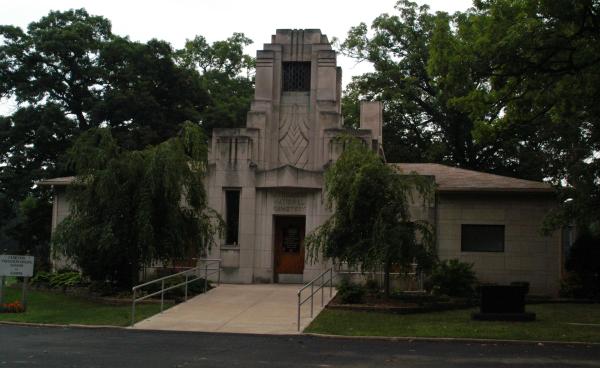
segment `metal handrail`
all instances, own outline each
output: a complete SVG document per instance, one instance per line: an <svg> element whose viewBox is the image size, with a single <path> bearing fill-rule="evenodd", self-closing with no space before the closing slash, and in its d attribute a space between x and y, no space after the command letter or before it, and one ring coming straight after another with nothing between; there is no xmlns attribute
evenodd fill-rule
<svg viewBox="0 0 600 368"><path fill-rule="evenodd" d="M188 295L188 284L203 278L204 279L204 292L207 292L208 282L208 277L217 274L217 285L220 284L220 268L221 259L199 259L199 261L205 264L202 266L198 266L180 272L143 283L132 287L132 300L131 321L131 325L135 325L135 308L137 302L150 298L159 294L161 295L161 307L160 311L162 314L164 307L164 292L180 287L185 286L184 300L187 301ZM160 282L161 284L161 290L148 294L136 298L137 291L145 287ZM185 281L165 288L165 281L180 276L185 276ZM216 268L209 268L209 264L214 264L214 263L218 264ZM200 275L200 271L204 271L203 277ZM195 278L190 279L190 275L195 275ZM209 271L214 271L210 273Z"/></svg>
<svg viewBox="0 0 600 368"><path fill-rule="evenodd" d="M324 287L326 284L325 275L329 274L328 282L329 284L329 298L331 298L333 293L333 266L324 271L312 280L299 289L297 293L298 302L297 307L297 330L300 331L301 311L301 306L309 300L310 300L311 310L311 318L313 318L314 312L314 297L315 293L321 290L321 307L325 306L324 305ZM302 291L306 290L306 289L310 287L311 291L310 295L303 299L302 298ZM318 279L322 281L315 291L315 284Z"/></svg>

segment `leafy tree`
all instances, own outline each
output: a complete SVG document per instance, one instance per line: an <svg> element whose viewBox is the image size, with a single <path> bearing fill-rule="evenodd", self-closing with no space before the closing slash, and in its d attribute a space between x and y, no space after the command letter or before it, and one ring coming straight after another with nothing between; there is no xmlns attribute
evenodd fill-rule
<svg viewBox="0 0 600 368"><path fill-rule="evenodd" d="M93 128L107 127L123 149L140 150L149 145L155 145L177 135L186 119L201 124L208 129L217 126L235 126L244 122L253 89L251 74L253 62L241 49L251 41L239 34L209 46L210 53L202 71L198 59L181 62L181 51L175 51L167 42L152 40L145 44L112 34L110 21L103 17L90 15L84 9L61 11L53 11L24 30L13 26L0 26L0 97L13 98L18 106L13 114L0 117L0 205L4 211L0 217L0 240L22 248L8 232L17 225L20 202L31 196L47 201L50 197L46 191L34 185L35 180L73 174L72 169L63 165L65 153L81 133ZM39 205L40 215L47 212Z"/></svg>
<svg viewBox="0 0 600 368"><path fill-rule="evenodd" d="M70 215L58 226L55 239L56 248L77 264L86 275L95 281L110 281L122 287L129 286L137 282L141 266L157 260L167 261L184 258L201 253L212 245L215 237L222 230L222 221L218 214L207 206L207 196L202 181L206 172L207 148L205 135L198 126L188 122L183 127L179 135L160 144L142 150L130 151L121 149L107 128L90 129L80 137L69 152L70 162L78 173L76 182L70 189L72 204Z"/></svg>
<svg viewBox="0 0 600 368"><path fill-rule="evenodd" d="M432 233L428 223L410 218L409 205L413 195L422 197L424 201L428 201L432 194L432 184L422 177L415 175L404 175L385 163L361 141L353 138L343 138L345 149L341 156L326 172L325 177L328 207L334 211L332 217L310 234L304 241L312 257L321 254L338 262L346 262L350 265L359 265L364 270L375 270L383 265L385 276L384 288L387 296L390 290L390 272L395 267L406 267L416 259L420 267L426 269L431 266L433 255Z"/></svg>
<svg viewBox="0 0 600 368"><path fill-rule="evenodd" d="M9 253L17 250L18 244L8 233L8 230L13 227L15 222L17 221L15 215L16 210L13 208L14 202L7 198L4 193L0 192L0 251L2 252Z"/></svg>
<svg viewBox="0 0 600 368"><path fill-rule="evenodd" d="M93 126L87 114L100 97L101 87L104 83L104 75L98 56L104 44L108 42L112 36L110 22L103 17L91 16L83 9L61 12L53 11L39 21L31 23L26 32L15 26L0 26L0 34L4 40L0 50L0 96L14 96L19 104L25 104L34 106L52 104L71 117L77 127L84 130Z"/></svg>
<svg viewBox="0 0 600 368"><path fill-rule="evenodd" d="M373 64L375 71L355 78L344 93L355 101L357 97L382 100L384 107L384 146L387 158L394 162L402 161L409 162L431 161L449 163L470 168L479 168L482 159L471 135L472 122L467 115L450 105L448 101L452 93L471 88L469 79L456 81L461 86L456 86L456 91L451 91L443 88L429 70L431 47L435 30L439 21L436 15L429 13L427 6L418 7L416 3L401 0L396 4L397 15L382 14L373 21L370 33L366 24L362 23L349 31L347 39L341 44L341 51L361 61L367 61ZM344 107L350 107L350 101L345 97Z"/></svg>
<svg viewBox="0 0 600 368"><path fill-rule="evenodd" d="M571 288L569 297L600 299L600 236L592 234L590 231L584 230L578 237L569 252L565 266L566 270L572 273L567 279L566 285ZM569 280L576 281L574 285L569 283Z"/></svg>
<svg viewBox="0 0 600 368"><path fill-rule="evenodd" d="M398 1L394 15L384 14L374 20L370 31L365 24L352 28L340 48L347 54L373 63L375 71L354 79L346 92L347 96L383 100L386 123L384 127L386 156L392 161L432 161L535 180L547 179L559 188L560 209L547 220L546 231L576 221L581 228L600 229L600 126L597 100L600 70L600 5L597 0L576 1L476 0L472 9L451 15L440 12L432 15L427 8L408 1ZM351 114L348 119L351 124L357 118ZM345 106L353 103L345 99Z"/></svg>
<svg viewBox="0 0 600 368"><path fill-rule="evenodd" d="M233 77L245 73L248 77L250 72L254 67L254 62L253 58L243 52L244 47L252 44L252 40L248 38L242 33L234 33L231 37L222 41L217 41L210 45L203 36L197 36L193 39L187 41L183 49L179 51L179 59L182 64L190 68L197 68L204 74L213 71L219 72Z"/></svg>
<svg viewBox="0 0 600 368"><path fill-rule="evenodd" d="M354 78L345 91L344 106L355 112L356 97L382 100L384 107L384 146L387 158L393 162L438 162L472 169L537 180L541 180L544 176L537 162L542 154L536 144L526 145L520 149L514 149L520 142L507 131L494 140L482 134L484 128L497 121L502 114L498 106L487 106L487 101L479 92L489 86L489 78L482 72L479 60L479 44L477 40L466 42L463 30L460 26L469 13L458 13L451 15L441 12L431 13L428 6L421 6L406 0L397 2L395 15L383 14L375 19L369 29L364 23L352 28L341 45L341 51L348 55L373 64L375 71ZM465 108L464 101L471 101L473 109ZM350 117L351 122L357 121L355 117Z"/></svg>
<svg viewBox="0 0 600 368"><path fill-rule="evenodd" d="M15 98L18 107L14 114L0 118L0 161L8 165L0 166L2 183L11 198L23 199L31 192L32 180L69 173L56 164L60 157L81 132L93 127L108 126L123 148L140 149L163 141L177 134L183 121L210 121L207 126L231 126L244 123L253 88L251 73L254 60L243 53L243 47L251 42L242 34L236 34L228 39L207 45L200 36L187 44L184 50L174 51L167 42L152 40L146 43L135 42L112 34L110 21L102 17L90 15L83 9L62 12L54 11L37 21L30 24L26 31L14 26L0 26L0 97Z"/></svg>
<svg viewBox="0 0 600 368"><path fill-rule="evenodd" d="M51 222L47 221L51 217L52 205L47 196L39 197L29 196L19 203L17 211L17 215L12 224L7 228L6 232L11 238L15 240L16 249L11 249L19 254L28 254L35 257L35 265L36 269L41 270L47 269L50 264L50 250L48 246L51 230Z"/></svg>
<svg viewBox="0 0 600 368"><path fill-rule="evenodd" d="M496 142L507 166L518 165L521 173L538 173L533 176L550 179L560 190L561 207L547 222L546 229L551 230L574 221L585 231L600 227L600 155L600 108L596 102L600 91L600 3L596 1L547 0L523 1L490 0L474 2L475 8L468 13L455 16L455 43L464 58L447 64L454 68L460 64L476 75L477 87L461 97L455 99L451 102L474 120L473 136L480 142Z"/></svg>
<svg viewBox="0 0 600 368"><path fill-rule="evenodd" d="M201 74L202 85L209 95L209 102L206 109L201 112L200 120L203 127L209 132L216 127L239 127L244 125L254 92L254 86L253 73L255 62L253 58L243 53L243 48L253 42L242 33L235 33L224 41L217 41L209 44L203 36L197 36L193 39L187 41L183 49L178 51L178 60L181 65L198 70Z"/></svg>
<svg viewBox="0 0 600 368"><path fill-rule="evenodd" d="M110 23L103 18L90 16L82 10L64 12L52 12L37 22L31 23L26 32L17 27L0 25L0 97L13 97L19 105L17 111L10 116L0 118L0 188L4 195L5 208L9 211L0 224L1 237L10 242L16 241L9 233L18 223L19 203L31 195L48 201L48 196L33 186L33 180L61 174L56 165L57 158L66 148L77 129L87 129L91 124L86 113L100 96L95 86L103 84L96 57L102 45L110 36ZM48 206L39 206L41 211Z"/></svg>
<svg viewBox="0 0 600 368"><path fill-rule="evenodd" d="M104 46L100 55L101 65L106 72L106 85L103 91L103 97L90 112L96 126L106 123L121 147L134 150L157 144L176 135L184 121L200 122L203 112L210 103L208 92L203 85L200 75L196 71L178 65L175 61L176 53L169 44L163 41L151 40L146 43L131 42L127 39L114 36L111 41Z"/></svg>

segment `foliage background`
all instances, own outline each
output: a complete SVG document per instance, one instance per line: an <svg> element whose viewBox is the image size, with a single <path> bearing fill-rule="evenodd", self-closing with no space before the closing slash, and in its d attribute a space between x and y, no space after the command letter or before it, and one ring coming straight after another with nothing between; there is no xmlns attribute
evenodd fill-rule
<svg viewBox="0 0 600 368"><path fill-rule="evenodd" d="M599 229L600 187L600 127L598 106L600 66L600 2L593 0L576 1L572 0L476 0L468 11L452 14L430 12L428 7L401 0L392 12L377 17L369 27L364 23L352 28L340 46L342 53L373 63L375 71L355 78L346 90L344 100L346 122L352 127L358 124L357 101L361 98L382 100L384 107L384 143L387 159L392 162L435 162L532 180L548 180L559 189L560 208L547 220L546 231L574 222L583 228Z"/></svg>
<svg viewBox="0 0 600 368"><path fill-rule="evenodd" d="M0 25L0 97L16 99L17 109L12 115L0 117L0 251L9 250L20 253L31 252L44 264L47 259L50 238L51 194L49 189L35 185L36 180L77 174L74 166L67 165L67 154L79 136L91 129L106 128L120 149L138 151L161 143L179 134L184 121L191 121L209 133L216 126L230 127L243 125L253 91L253 58L243 53L243 47L253 41L238 32L228 39L208 44L201 35L189 41L182 50L174 50L169 43L154 39L142 44L112 33L110 20L89 14L83 9L54 11L23 29L9 25Z"/></svg>

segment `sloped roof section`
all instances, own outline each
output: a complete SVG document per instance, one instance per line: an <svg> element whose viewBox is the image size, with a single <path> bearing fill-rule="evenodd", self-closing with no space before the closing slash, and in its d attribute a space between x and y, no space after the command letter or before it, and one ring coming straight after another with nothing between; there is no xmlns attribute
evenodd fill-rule
<svg viewBox="0 0 600 368"><path fill-rule="evenodd" d="M73 176L69 176L67 177L60 177L41 180L36 183L37 185L46 186L63 186L71 184L75 179L75 177Z"/></svg>
<svg viewBox="0 0 600 368"><path fill-rule="evenodd" d="M391 163L390 165L400 169L405 174L415 172L420 175L434 176L438 191L443 192L538 192L552 193L554 190L550 184L542 182L521 179L497 175L439 164L431 163Z"/></svg>

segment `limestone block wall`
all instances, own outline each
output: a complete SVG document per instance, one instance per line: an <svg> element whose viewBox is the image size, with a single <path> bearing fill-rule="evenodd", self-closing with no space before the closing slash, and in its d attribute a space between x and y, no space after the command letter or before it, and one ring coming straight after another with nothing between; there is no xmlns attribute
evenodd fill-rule
<svg viewBox="0 0 600 368"><path fill-rule="evenodd" d="M71 204L67 195L67 187L63 186L56 186L52 189L54 190L52 222L51 228L53 234L56 228L70 213L70 208ZM78 267L62 255L58 254L51 257L52 269L57 270L63 268L68 268L77 269ZM54 254L52 250L50 254Z"/></svg>
<svg viewBox="0 0 600 368"><path fill-rule="evenodd" d="M257 154L257 144L256 132L248 129L223 129L214 131L209 159L210 164L205 184L207 191L209 207L217 211L224 217L226 212L225 190L239 190L240 194L238 245L224 244L225 239L217 239L217 246L213 247L208 254L208 258L220 258L222 262L221 280L225 282L238 282L247 283L252 282L253 268L253 258L255 243L255 224L254 219L255 195L255 169L252 163Z"/></svg>
<svg viewBox="0 0 600 368"><path fill-rule="evenodd" d="M464 262L473 263L480 282L509 283L515 281L530 281L530 295L558 295L561 264L560 241L560 231L548 236L541 235L540 229L544 218L555 203L552 197L544 195L514 193L502 195L469 193L465 194L439 193L437 200L437 246L440 259L458 259ZM505 252L461 252L461 224L505 225Z"/></svg>
<svg viewBox="0 0 600 368"><path fill-rule="evenodd" d="M66 190L66 186L54 187L53 213L52 220L52 232L54 232L56 226L66 218L70 213L70 203L67 197Z"/></svg>

